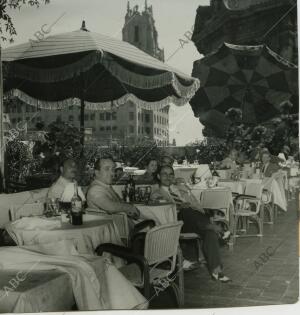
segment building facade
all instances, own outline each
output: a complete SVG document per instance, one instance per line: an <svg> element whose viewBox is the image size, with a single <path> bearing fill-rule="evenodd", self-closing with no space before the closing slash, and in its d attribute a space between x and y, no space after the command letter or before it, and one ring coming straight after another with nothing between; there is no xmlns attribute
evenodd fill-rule
<svg viewBox="0 0 300 315"><path fill-rule="evenodd" d="M85 123L85 141L87 142L105 146L113 144L130 145L149 140L155 140L159 146L168 146L169 142L169 105L160 110L146 110L131 102L129 102L115 110L107 111L99 111L85 110L84 125ZM141 13L136 5L132 10L129 3L128 4L123 31L123 40L132 44L154 57L160 60L164 61L164 51L158 47L158 34L155 25L152 6L148 7L146 1L144 10ZM28 131L34 131L37 123L42 122L47 126L54 121L64 121L78 128L80 127L80 108L77 106L72 106L66 109L53 111L41 109L27 105L15 99L5 106L5 111L9 116L11 128L14 128L19 125L26 123Z"/></svg>

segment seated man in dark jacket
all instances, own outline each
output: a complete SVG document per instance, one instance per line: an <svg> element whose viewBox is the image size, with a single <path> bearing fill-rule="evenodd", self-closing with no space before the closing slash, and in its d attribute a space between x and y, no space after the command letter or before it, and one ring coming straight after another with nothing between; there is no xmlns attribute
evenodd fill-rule
<svg viewBox="0 0 300 315"><path fill-rule="evenodd" d="M192 195L190 191L179 186L173 185L174 179L174 171L172 167L168 165L162 166L158 174L158 178L160 182L159 188L153 191L151 197L152 201L159 200L164 200L176 204L178 214L178 218L184 221L183 232L190 233L197 233L203 237L203 250L207 260L208 268L213 279L223 282L227 282L231 280L222 273L222 266L218 238L218 227L210 222L209 218L205 215L204 211L196 198Z"/></svg>
<svg viewBox="0 0 300 315"><path fill-rule="evenodd" d="M263 164L261 170L262 174L266 177L270 177L280 169L279 165L271 161L271 155L268 151L264 151L261 156L261 160Z"/></svg>

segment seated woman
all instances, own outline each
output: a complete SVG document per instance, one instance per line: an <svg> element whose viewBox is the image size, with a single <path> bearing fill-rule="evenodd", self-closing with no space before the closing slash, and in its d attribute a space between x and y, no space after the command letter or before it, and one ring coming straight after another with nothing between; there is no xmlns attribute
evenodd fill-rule
<svg viewBox="0 0 300 315"><path fill-rule="evenodd" d="M156 176L158 167L158 163L156 159L150 159L147 164L146 167L146 172L142 175L136 177L135 179L136 183L145 184L155 184L157 181Z"/></svg>

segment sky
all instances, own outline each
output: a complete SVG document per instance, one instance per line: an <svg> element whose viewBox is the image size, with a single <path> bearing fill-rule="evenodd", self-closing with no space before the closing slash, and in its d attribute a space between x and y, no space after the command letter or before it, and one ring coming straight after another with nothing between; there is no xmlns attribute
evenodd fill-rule
<svg viewBox="0 0 300 315"><path fill-rule="evenodd" d="M10 12L17 31L13 44L18 44L35 38L34 36L35 32L39 31L44 24L54 24L49 35L76 30L80 28L82 19L86 21L86 27L91 31L122 39L122 28L124 24L127 7L127 0L50 0L50 4L42 5L38 8L28 7L24 7L20 10L14 10ZM202 57L196 49L193 42L189 42L182 47L179 40L187 40L184 34L191 29L194 23L196 15L196 11L199 5L208 5L210 0L148 0L148 5L153 5L153 13L158 34L159 46L165 50L165 59L168 64L190 75L192 71L193 62ZM199 119L194 117L192 110L189 103L181 107L177 107L173 105L170 108L170 142L175 137L177 145L184 145L197 139L202 139L202 130L203 126L200 124ZM140 10L144 8L145 0L130 0L131 7L138 5ZM7 43L2 43L3 48L10 45Z"/></svg>

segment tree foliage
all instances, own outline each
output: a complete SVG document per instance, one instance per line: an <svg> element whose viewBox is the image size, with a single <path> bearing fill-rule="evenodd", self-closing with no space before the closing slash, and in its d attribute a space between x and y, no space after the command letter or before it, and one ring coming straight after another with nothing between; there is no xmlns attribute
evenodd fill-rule
<svg viewBox="0 0 300 315"><path fill-rule="evenodd" d="M37 8L42 4L47 4L51 1L49 0L0 0L0 31L1 39L2 41L6 41L13 42L13 37L18 34L17 33L12 19L9 12L10 9L16 9L20 10L23 7L28 6L33 7L37 7Z"/></svg>

